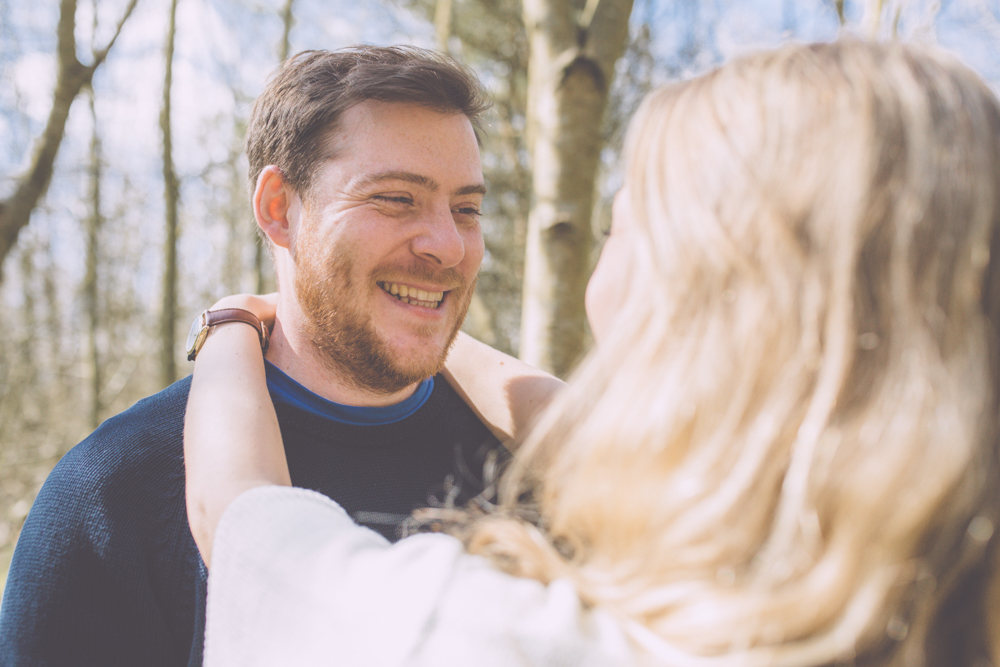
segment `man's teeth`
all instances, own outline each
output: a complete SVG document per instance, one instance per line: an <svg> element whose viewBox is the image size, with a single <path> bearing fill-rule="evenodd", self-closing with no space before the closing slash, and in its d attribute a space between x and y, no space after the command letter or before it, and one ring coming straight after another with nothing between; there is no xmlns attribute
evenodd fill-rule
<svg viewBox="0 0 1000 667"><path fill-rule="evenodd" d="M409 304L432 308L437 308L440 304L443 298L444 292L440 291L434 292L429 292L425 290L413 288L403 284L384 282L379 282L378 285L385 291L394 296L399 300Z"/></svg>

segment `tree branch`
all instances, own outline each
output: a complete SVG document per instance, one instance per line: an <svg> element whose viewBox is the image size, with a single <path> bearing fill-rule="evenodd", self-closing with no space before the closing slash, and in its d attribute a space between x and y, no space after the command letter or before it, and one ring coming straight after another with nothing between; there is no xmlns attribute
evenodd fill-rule
<svg viewBox="0 0 1000 667"><path fill-rule="evenodd" d="M76 57L75 24L77 0L61 0L57 34L57 77L53 97L53 105L44 130L36 142L30 166L17 180L14 192L0 203L0 267L15 244L21 230L29 223L31 215L50 184L56 159L65 131L65 127L73 101L84 87L90 84L96 70L104 60L138 1L131 0L111 39L104 49L94 52L94 62L85 67Z"/></svg>
<svg viewBox="0 0 1000 667"><path fill-rule="evenodd" d="M118 22L115 31L109 41L103 49L99 50L92 50L93 60L89 68L92 74L104 60L120 34L124 24L130 16L137 4L137 0L130 0L130 2L121 18Z"/></svg>

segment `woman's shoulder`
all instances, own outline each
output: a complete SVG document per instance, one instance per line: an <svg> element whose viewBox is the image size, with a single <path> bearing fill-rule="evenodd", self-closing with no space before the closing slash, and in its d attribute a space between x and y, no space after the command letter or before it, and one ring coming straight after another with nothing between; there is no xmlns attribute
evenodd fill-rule
<svg viewBox="0 0 1000 667"><path fill-rule="evenodd" d="M513 576L498 570L482 557L464 554L456 563L452 584L443 594L437 608L433 624L429 626L421 646L419 664L457 664L466 659L481 665L483 655L491 656L488 665L577 665L591 667L609 665L622 666L635 664L635 655L617 620L610 613L584 605L571 581L560 579L545 584L536 580Z"/></svg>

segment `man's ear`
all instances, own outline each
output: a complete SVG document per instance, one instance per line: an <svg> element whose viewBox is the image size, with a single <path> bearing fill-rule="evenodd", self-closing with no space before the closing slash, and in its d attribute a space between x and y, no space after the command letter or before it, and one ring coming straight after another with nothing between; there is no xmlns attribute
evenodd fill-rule
<svg viewBox="0 0 1000 667"><path fill-rule="evenodd" d="M257 223L266 236L278 247L290 248L293 234L292 227L297 211L297 195L287 182L281 169L273 164L264 168L258 177L252 203Z"/></svg>

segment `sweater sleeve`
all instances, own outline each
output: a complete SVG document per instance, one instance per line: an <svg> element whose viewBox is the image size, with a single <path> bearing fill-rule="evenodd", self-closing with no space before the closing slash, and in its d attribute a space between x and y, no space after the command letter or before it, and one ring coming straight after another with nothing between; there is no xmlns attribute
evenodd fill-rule
<svg viewBox="0 0 1000 667"><path fill-rule="evenodd" d="M47 665L176 667L189 664L196 615L198 556L186 524L180 437L186 384L148 399L128 412L111 419L61 459L38 494L17 543L0 610L0 665Z"/></svg>
<svg viewBox="0 0 1000 667"><path fill-rule="evenodd" d="M616 624L605 615L584 610L569 582L561 581L545 586L536 581L512 577L494 570L483 558L467 555L458 540L441 534L420 534L392 544L369 529L357 526L335 502L309 490L281 487L256 487L237 498L223 515L216 533L209 583L205 667L284 664L365 666L414 665L629 665L629 650Z"/></svg>

